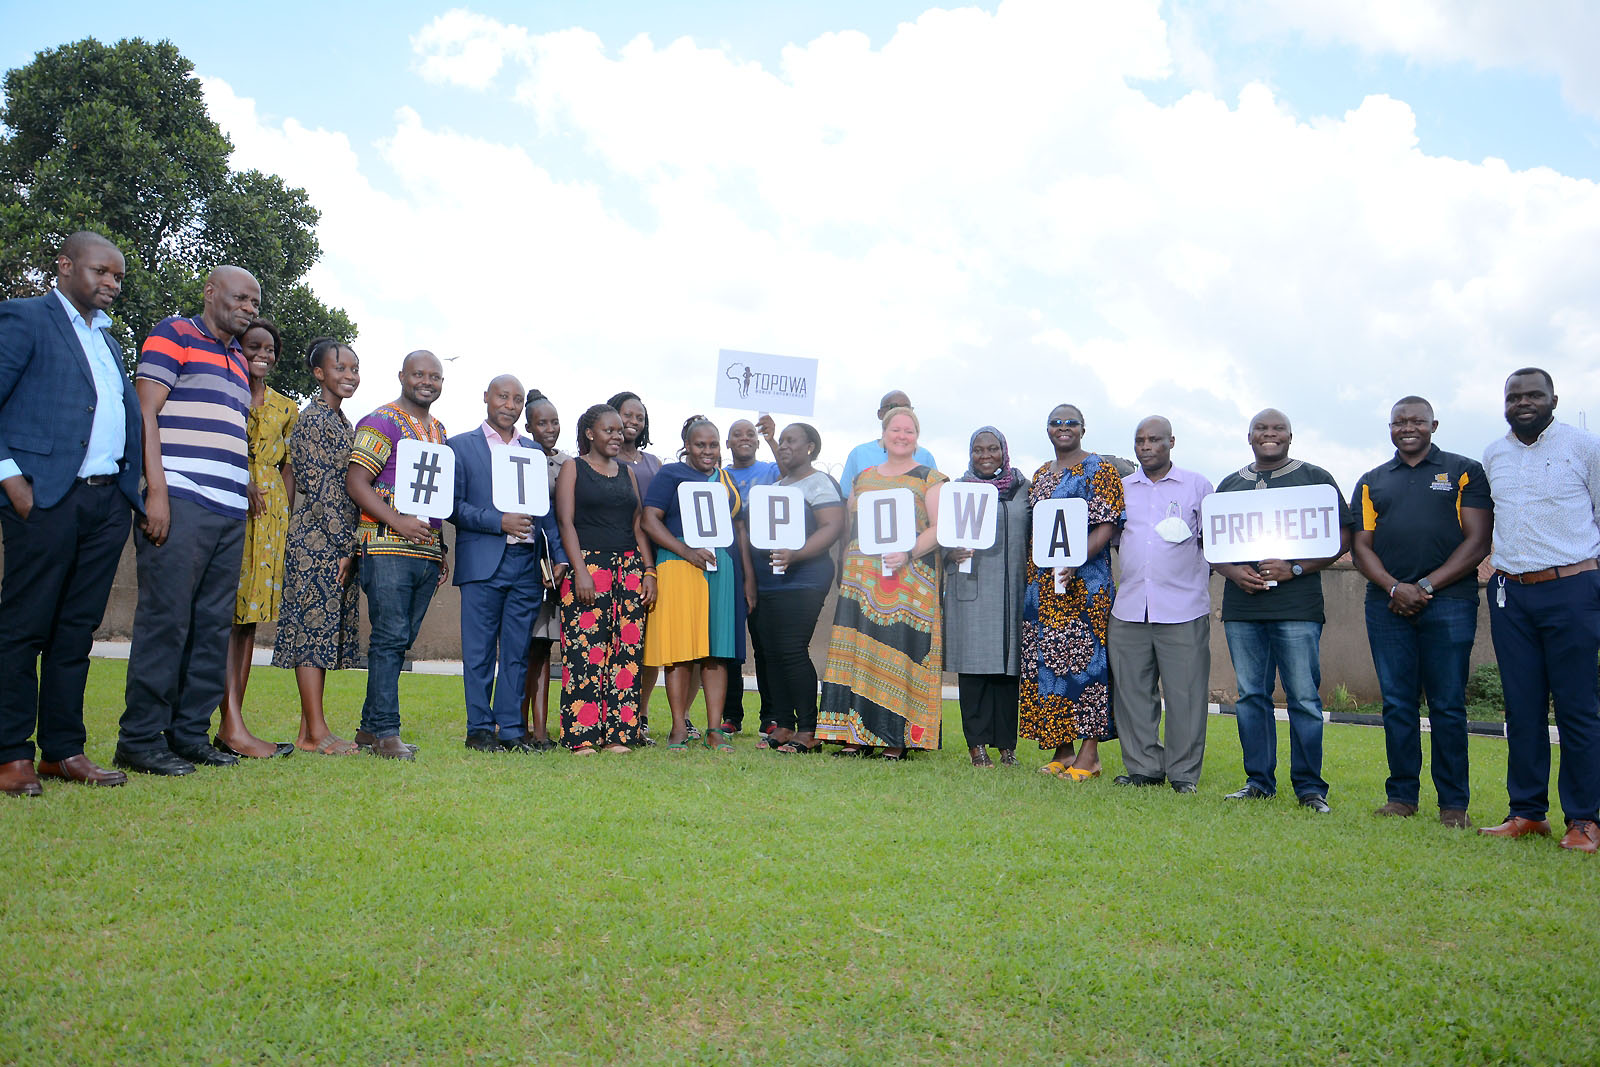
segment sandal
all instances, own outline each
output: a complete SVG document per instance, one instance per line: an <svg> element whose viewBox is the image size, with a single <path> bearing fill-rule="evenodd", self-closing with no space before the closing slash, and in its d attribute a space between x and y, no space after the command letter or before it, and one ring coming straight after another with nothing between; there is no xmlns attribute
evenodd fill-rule
<svg viewBox="0 0 1600 1067"><path fill-rule="evenodd" d="M305 751L312 751L320 755L330 755L337 756L355 754L360 750L354 743L338 737L330 733L326 736L311 749L301 749Z"/></svg>
<svg viewBox="0 0 1600 1067"><path fill-rule="evenodd" d="M999 763L1003 766L1010 767L1020 765L1014 749L1001 749Z"/></svg>
<svg viewBox="0 0 1600 1067"><path fill-rule="evenodd" d="M705 742L708 748L712 748L716 751L734 751L728 732L721 728L714 728L708 727L705 731ZM715 734L716 741L711 740Z"/></svg>
<svg viewBox="0 0 1600 1067"><path fill-rule="evenodd" d="M886 751L879 756L880 760L891 762L900 762L905 761L906 757L903 751L897 755Z"/></svg>
<svg viewBox="0 0 1600 1067"><path fill-rule="evenodd" d="M1067 764L1053 760L1039 768L1039 773L1048 775L1059 778L1065 775L1069 769Z"/></svg>
<svg viewBox="0 0 1600 1067"><path fill-rule="evenodd" d="M971 762L974 767L985 768L992 768L996 766L992 759L988 755L986 748L977 750L971 754Z"/></svg>
<svg viewBox="0 0 1600 1067"><path fill-rule="evenodd" d="M832 758L866 758L868 750L859 746L854 747L846 746L830 754Z"/></svg>
<svg viewBox="0 0 1600 1067"><path fill-rule="evenodd" d="M773 750L776 754L813 754L820 753L822 746L822 742L818 741L809 746L803 744L794 739L782 743Z"/></svg>
<svg viewBox="0 0 1600 1067"><path fill-rule="evenodd" d="M1080 783L1101 776L1101 770L1090 771L1074 766L1067 766L1065 776L1076 782Z"/></svg>

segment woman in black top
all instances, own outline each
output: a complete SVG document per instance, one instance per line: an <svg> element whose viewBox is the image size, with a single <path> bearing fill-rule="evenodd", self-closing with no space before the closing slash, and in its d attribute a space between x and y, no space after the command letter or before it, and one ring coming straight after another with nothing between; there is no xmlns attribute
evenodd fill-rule
<svg viewBox="0 0 1600 1067"><path fill-rule="evenodd" d="M601 750L623 754L642 741L645 719L639 700L644 621L656 594L655 572L641 524L640 495L633 472L616 460L623 443L622 418L609 406L597 405L586 410L578 422L578 458L562 467L556 481L555 508L563 546L574 565L561 585L563 676L561 699L561 743L576 754L591 755Z"/></svg>

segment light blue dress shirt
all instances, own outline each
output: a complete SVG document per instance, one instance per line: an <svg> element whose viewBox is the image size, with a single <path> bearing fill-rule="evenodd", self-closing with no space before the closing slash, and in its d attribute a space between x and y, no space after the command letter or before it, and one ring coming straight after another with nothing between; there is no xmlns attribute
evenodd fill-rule
<svg viewBox="0 0 1600 1067"><path fill-rule="evenodd" d="M58 288L54 292L67 313L90 367L97 395L86 455L78 473L79 477L118 474L126 445L126 416L124 400L124 371L119 360L113 355L103 330L111 327L112 321L104 311L96 310L92 321L86 322L75 306ZM22 473L14 460L0 461L0 481Z"/></svg>

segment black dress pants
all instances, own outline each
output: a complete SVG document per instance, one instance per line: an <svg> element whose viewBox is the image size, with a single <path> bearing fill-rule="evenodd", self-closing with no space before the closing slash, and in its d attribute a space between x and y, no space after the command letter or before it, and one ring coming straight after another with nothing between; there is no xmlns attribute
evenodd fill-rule
<svg viewBox="0 0 1600 1067"><path fill-rule="evenodd" d="M788 590L763 595L754 621L761 638L763 655L757 662L758 671L766 672L768 689L771 695L771 718L780 728L808 732L816 728L818 703L817 674L809 653L809 646L828 589Z"/></svg>
<svg viewBox="0 0 1600 1067"><path fill-rule="evenodd" d="M62 500L50 508L34 508L24 521L11 508L0 509L0 526L4 540L4 577L0 584L0 762L34 758L34 730L43 759L58 761L84 752L86 737L83 715L84 693L94 632L102 620L119 560L131 526L131 506L116 484L92 486L77 481Z"/></svg>

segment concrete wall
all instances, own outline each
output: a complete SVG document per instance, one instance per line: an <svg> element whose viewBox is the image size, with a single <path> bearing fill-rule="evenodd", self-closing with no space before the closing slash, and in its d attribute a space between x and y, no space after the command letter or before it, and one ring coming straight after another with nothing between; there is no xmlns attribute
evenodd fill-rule
<svg viewBox="0 0 1600 1067"><path fill-rule="evenodd" d="M1377 702L1379 693L1366 635L1364 616L1365 579L1345 560L1323 573L1327 618L1321 643L1324 698L1342 684L1361 702ZM437 593L412 656L418 659L459 659L459 597L454 587L447 585ZM126 545L103 624L96 637L109 640L126 640L130 634L136 600L136 579L132 540ZM1223 578L1212 576L1212 669L1210 683L1213 700L1230 704L1234 698L1232 669L1219 616ZM833 613L834 595L829 595L810 649L820 672L826 658L828 629ZM1487 609L1480 608L1477 637L1472 658L1473 665L1495 662L1489 637ZM258 645L271 646L274 627L265 623L258 629ZM453 542L453 528L446 524L446 539Z"/></svg>

